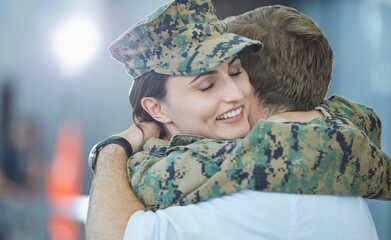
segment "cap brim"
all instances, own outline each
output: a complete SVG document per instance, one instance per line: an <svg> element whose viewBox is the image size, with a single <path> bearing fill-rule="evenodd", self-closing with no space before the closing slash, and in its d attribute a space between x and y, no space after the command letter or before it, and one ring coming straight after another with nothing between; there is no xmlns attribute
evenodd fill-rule
<svg viewBox="0 0 391 240"><path fill-rule="evenodd" d="M160 65L158 64L154 70L155 72L168 75L196 75L210 70L216 67L234 55L247 48L251 51L256 52L261 50L263 46L261 42L230 33L226 33L210 39L191 47L189 47L173 57L170 61L165 61Z"/></svg>

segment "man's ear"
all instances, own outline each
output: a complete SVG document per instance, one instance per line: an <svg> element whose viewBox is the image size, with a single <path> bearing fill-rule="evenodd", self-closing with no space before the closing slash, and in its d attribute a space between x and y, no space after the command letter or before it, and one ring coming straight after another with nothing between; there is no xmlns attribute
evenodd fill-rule
<svg viewBox="0 0 391 240"><path fill-rule="evenodd" d="M141 100L141 105L146 112L153 118L157 121L166 124L172 122L167 113L165 109L162 105L160 101L152 97L146 97Z"/></svg>

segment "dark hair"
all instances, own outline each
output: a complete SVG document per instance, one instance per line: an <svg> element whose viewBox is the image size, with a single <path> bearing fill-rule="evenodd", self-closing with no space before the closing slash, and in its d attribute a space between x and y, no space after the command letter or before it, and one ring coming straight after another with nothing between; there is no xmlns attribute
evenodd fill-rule
<svg viewBox="0 0 391 240"><path fill-rule="evenodd" d="M166 90L165 83L169 76L161 74L151 71L141 76L134 80L129 95L129 99L132 109L132 119L135 125L141 129L139 123L144 122L155 122L160 126L161 130L160 139L168 135L168 132L166 128L163 123L157 121L151 117L149 113L144 110L141 104L141 100L146 97L152 97L158 100L163 100L166 95Z"/></svg>
<svg viewBox="0 0 391 240"><path fill-rule="evenodd" d="M242 15L226 19L228 31L240 35L263 42L265 47L259 53L239 53L243 66L248 73L260 104L271 114L286 111L303 111L310 110L319 105L326 95L331 78L333 59L333 53L328 41L316 23L308 17L293 8L278 5L258 8Z"/></svg>

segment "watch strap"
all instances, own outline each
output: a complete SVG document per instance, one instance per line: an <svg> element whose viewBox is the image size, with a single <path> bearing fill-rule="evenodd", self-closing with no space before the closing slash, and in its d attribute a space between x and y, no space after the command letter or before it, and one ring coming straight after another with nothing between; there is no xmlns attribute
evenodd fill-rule
<svg viewBox="0 0 391 240"><path fill-rule="evenodd" d="M121 137L117 136L111 136L99 142L92 147L88 160L88 164L93 173L95 173L95 169L96 161L99 151L106 145L111 144L117 144L124 148L128 158L130 158L133 154L133 150L130 143L125 139Z"/></svg>

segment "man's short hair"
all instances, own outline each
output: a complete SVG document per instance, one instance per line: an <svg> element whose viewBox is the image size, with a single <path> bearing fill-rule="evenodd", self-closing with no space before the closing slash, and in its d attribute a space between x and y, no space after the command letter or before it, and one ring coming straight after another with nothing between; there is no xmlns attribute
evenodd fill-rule
<svg viewBox="0 0 391 240"><path fill-rule="evenodd" d="M228 26L228 31L237 34L260 41L264 43L264 49L257 53L240 53L243 65L249 73L250 80L253 85L260 104L271 114L287 111L308 111L319 105L326 95L331 78L333 59L333 53L328 41L318 26L313 20L297 11L296 9L279 5L258 8L241 15L225 19Z"/></svg>

